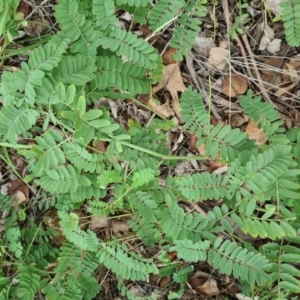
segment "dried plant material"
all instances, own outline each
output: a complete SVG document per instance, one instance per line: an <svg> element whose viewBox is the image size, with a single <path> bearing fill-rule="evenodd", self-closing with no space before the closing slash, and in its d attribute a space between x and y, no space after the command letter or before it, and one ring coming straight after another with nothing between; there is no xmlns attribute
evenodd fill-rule
<svg viewBox="0 0 300 300"><path fill-rule="evenodd" d="M114 233L116 237L120 237L127 234L128 233L130 229L128 225L126 220L121 220L121 221L113 219L111 222L111 226L112 230Z"/></svg>
<svg viewBox="0 0 300 300"><path fill-rule="evenodd" d="M169 131L167 137L168 143L171 147L173 144L172 151L172 152L176 151L184 139L184 136L182 132L174 131Z"/></svg>
<svg viewBox="0 0 300 300"><path fill-rule="evenodd" d="M149 29L148 25L145 24L141 26L140 31L142 32L142 36L150 42L158 51L160 53L164 50L166 43L166 42L161 36L161 34L156 34L152 36L151 35L153 34L153 31ZM152 37L148 39L149 36L150 36Z"/></svg>
<svg viewBox="0 0 300 300"><path fill-rule="evenodd" d="M23 1L21 1L17 9L17 13L21 14L22 15L22 19L24 19L28 16L29 12L29 4Z"/></svg>
<svg viewBox="0 0 300 300"><path fill-rule="evenodd" d="M259 298L260 297L256 296L253 298L254 297L249 297L239 293L235 295L238 300L259 300Z"/></svg>
<svg viewBox="0 0 300 300"><path fill-rule="evenodd" d="M239 74L232 74L231 76L229 75L224 77L222 85L222 92L229 97L236 97L236 96L244 94L247 91L248 87L248 83L246 77L243 76Z"/></svg>
<svg viewBox="0 0 300 300"><path fill-rule="evenodd" d="M151 98L149 101L149 106L156 112L162 116L166 118L168 118L175 115L173 114L175 114L173 109L171 108L168 99L164 104L160 105L157 105Z"/></svg>
<svg viewBox="0 0 300 300"><path fill-rule="evenodd" d="M138 287L134 285L132 285L129 289L130 294L131 294L139 298L144 296L143 292Z"/></svg>
<svg viewBox="0 0 300 300"><path fill-rule="evenodd" d="M274 38L274 31L270 26L266 25L261 25L264 26L264 33L260 41L259 47L258 50L265 50L267 47L271 42Z"/></svg>
<svg viewBox="0 0 300 300"><path fill-rule="evenodd" d="M161 278L158 283L159 286L163 288L164 287L168 285L171 281L171 279L172 281L171 276L166 276L162 278Z"/></svg>
<svg viewBox="0 0 300 300"><path fill-rule="evenodd" d="M287 1L285 0L266 0L266 9L270 10L273 14L278 15L282 14L281 13L282 7L281 9L280 3L284 1Z"/></svg>
<svg viewBox="0 0 300 300"><path fill-rule="evenodd" d="M164 65L175 64L178 62L178 61L174 59L174 56L177 50L178 49L172 48L168 48L165 53L164 53L162 58L163 60Z"/></svg>
<svg viewBox="0 0 300 300"><path fill-rule="evenodd" d="M192 169L191 162L188 160L184 160L186 161L183 161L179 163L177 163L175 170L175 175L177 176L181 176L181 175L190 173L191 167Z"/></svg>
<svg viewBox="0 0 300 300"><path fill-rule="evenodd" d="M91 218L91 224L90 222L89 227L92 231L93 230L106 227L108 226L108 220L107 216L100 215L102 216L96 215L92 215Z"/></svg>
<svg viewBox="0 0 300 300"><path fill-rule="evenodd" d="M189 144L189 149L194 152L197 152L197 148L196 144L197 142L197 138L195 133L189 135L189 139L188 146Z"/></svg>
<svg viewBox="0 0 300 300"><path fill-rule="evenodd" d="M256 140L256 144L258 145L263 144L268 140L268 136L264 133L262 129L258 127L257 123L253 122L250 118L250 120L245 130L245 131L249 136L250 139L252 139Z"/></svg>
<svg viewBox="0 0 300 300"><path fill-rule="evenodd" d="M279 67L280 68L283 62L283 57L273 56L271 57L270 57L264 61L264 66L261 70L261 73L265 75L272 76L276 76L280 71Z"/></svg>
<svg viewBox="0 0 300 300"><path fill-rule="evenodd" d="M280 87L282 83L282 80L280 75L279 73L274 76L270 76L268 75L262 74L261 79L262 77L263 84L266 90L273 91L277 91L278 87Z"/></svg>
<svg viewBox="0 0 300 300"><path fill-rule="evenodd" d="M221 71L225 71L225 70L227 66L227 60L229 59L230 55L230 51L226 49L219 47L215 47L211 49L209 53L210 55L207 61L208 65L209 65L212 67L216 68Z"/></svg>
<svg viewBox="0 0 300 300"><path fill-rule="evenodd" d="M291 80L289 70L290 69L286 63L285 63L282 68L282 72L283 71L281 75L283 83L290 82ZM299 54L289 61L291 62L287 63L294 68L297 72L297 75L300 76L300 60Z"/></svg>
<svg viewBox="0 0 300 300"><path fill-rule="evenodd" d="M63 236L60 226L59 221L60 221L58 216L57 214L57 210L55 209L51 209L44 218L43 222L47 228L53 228L57 230L57 235L52 238L52 243L56 246L60 247L66 240L65 236Z"/></svg>
<svg viewBox="0 0 300 300"><path fill-rule="evenodd" d="M210 51L214 46L215 48L215 44L212 38L210 37L196 37L195 40L195 42L193 46L193 50L194 50L196 54L206 57L208 57Z"/></svg>
<svg viewBox="0 0 300 300"><path fill-rule="evenodd" d="M105 143L104 141L98 141L96 145L92 146L92 152L99 153L99 152L101 153L106 152L106 148Z"/></svg>
<svg viewBox="0 0 300 300"><path fill-rule="evenodd" d="M231 116L230 120L230 124L232 128L236 128L239 127L244 124L245 120L244 117L238 114L235 114Z"/></svg>
<svg viewBox="0 0 300 300"><path fill-rule="evenodd" d="M290 76L290 80L291 84L285 87L280 88L276 93L276 96L280 98L281 97L286 93L291 91L298 85L299 81L299 77L297 71L293 65L291 64L286 63L285 65L289 71Z"/></svg>
<svg viewBox="0 0 300 300"><path fill-rule="evenodd" d="M42 18L38 17L31 20L33 21L29 23L27 27L24 27L24 31L25 31L27 35L32 36L39 36L45 33L50 25L48 21Z"/></svg>
<svg viewBox="0 0 300 300"><path fill-rule="evenodd" d="M229 42L226 40L221 40L219 43L219 47L221 48L228 49Z"/></svg>
<svg viewBox="0 0 300 300"><path fill-rule="evenodd" d="M216 280L210 277L210 274L208 274L204 272L199 271L194 274L194 275L190 277L188 281L191 287L191 288L199 294L203 294L207 296L213 296L221 294L216 281Z"/></svg>
<svg viewBox="0 0 300 300"><path fill-rule="evenodd" d="M57 213L57 209L51 209L45 216L43 220L44 225L48 228L53 228L57 230L57 235L53 237L51 241L55 246L60 247L66 240L65 236L62 233L61 227L59 223L61 221L60 220ZM87 222L84 213L78 210L73 210L72 213L76 213L79 218L79 225L80 229L84 229L83 230L87 228Z"/></svg>
<svg viewBox="0 0 300 300"><path fill-rule="evenodd" d="M280 51L281 45L282 40L280 39L273 39L269 44L267 47L267 50L271 53L275 53Z"/></svg>
<svg viewBox="0 0 300 300"><path fill-rule="evenodd" d="M7 185L7 194L12 196L12 205L15 206L16 206L24 202L28 202L29 200L29 189L23 182L18 179L12 179Z"/></svg>
<svg viewBox="0 0 300 300"><path fill-rule="evenodd" d="M298 85L297 81L298 81L300 74L300 59L299 61L300 56L298 55L291 59L289 63L284 64L282 69L283 71L281 75L282 80L284 84L283 86L283 90L286 89L286 92L293 92L296 83L296 85ZM284 99L282 96L284 94L279 94L280 98L281 96L284 101ZM288 89L285 88L287 87Z"/></svg>
<svg viewBox="0 0 300 300"><path fill-rule="evenodd" d="M153 92L155 93L159 91L163 88L166 87L166 88L170 93L172 97L173 107L174 110L176 114L180 117L180 108L178 92L183 92L187 89L183 82L179 66L178 64L171 64L164 67L163 75L161 81L153 88Z"/></svg>
<svg viewBox="0 0 300 300"><path fill-rule="evenodd" d="M28 199L25 194L21 191L17 191L17 192L13 194L12 199L12 206L20 205L21 204L25 202L28 202Z"/></svg>

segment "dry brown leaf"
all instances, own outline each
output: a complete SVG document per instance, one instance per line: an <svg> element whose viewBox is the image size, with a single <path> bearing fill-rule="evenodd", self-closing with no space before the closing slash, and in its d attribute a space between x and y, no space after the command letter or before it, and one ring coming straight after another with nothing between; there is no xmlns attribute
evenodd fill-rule
<svg viewBox="0 0 300 300"><path fill-rule="evenodd" d="M248 83L246 77L243 76L239 74L231 74L233 75L228 75L224 77L222 85L222 92L229 97L236 97L237 95L241 95L243 94L247 91L248 87Z"/></svg>
<svg viewBox="0 0 300 300"><path fill-rule="evenodd" d="M91 224L90 222L89 227L92 231L93 230L106 227L108 226L108 220L107 216L101 215L102 216L96 215L92 215L91 218Z"/></svg>
<svg viewBox="0 0 300 300"><path fill-rule="evenodd" d="M218 287L217 282L217 281L209 276L211 275L204 272L199 271L189 278L189 283L194 291L195 291L200 294L203 294L207 296L212 296L220 294L220 291Z"/></svg>
<svg viewBox="0 0 300 300"><path fill-rule="evenodd" d="M92 146L94 145L90 146L92 147L92 152L101 153L106 152L106 148L105 143L104 141L98 141L96 145Z"/></svg>
<svg viewBox="0 0 300 300"><path fill-rule="evenodd" d="M161 288L162 286L162 288L166 286L170 283L172 279L171 280L171 276L166 276L162 278L161 278L158 283Z"/></svg>
<svg viewBox="0 0 300 300"><path fill-rule="evenodd" d="M22 14L22 18L24 19L28 16L29 12L29 4L23 1L21 1L17 9L17 12L21 14Z"/></svg>
<svg viewBox="0 0 300 300"><path fill-rule="evenodd" d="M208 57L210 49L211 50L214 46L215 48L215 44L212 38L210 37L196 37L195 40L195 42L193 46L194 51L199 55L206 57Z"/></svg>
<svg viewBox="0 0 300 300"><path fill-rule="evenodd" d="M175 64L178 62L178 61L174 59L174 54L176 53L177 49L173 48L168 48L163 55L163 57L162 57L164 65Z"/></svg>
<svg viewBox="0 0 300 300"><path fill-rule="evenodd" d="M244 116L242 116L238 114L233 114L230 119L230 124L232 128L236 128L241 126L242 125L243 125L246 120L245 120Z"/></svg>
<svg viewBox="0 0 300 300"><path fill-rule="evenodd" d="M283 58L281 57L274 56L267 58L264 62L264 66L261 70L261 73L266 75L273 76L277 75L280 70L281 69L279 69L283 62Z"/></svg>
<svg viewBox="0 0 300 300"><path fill-rule="evenodd" d="M227 66L227 61L230 55L230 51L227 49L226 49L219 47L215 47L211 49L209 53L210 55L207 61L208 65L209 65L216 68L221 71L225 71L225 70Z"/></svg>
<svg viewBox="0 0 300 300"><path fill-rule="evenodd" d="M274 31L271 27L267 25L262 25L264 26L263 35L261 38L258 50L265 50L266 48L271 42L274 38Z"/></svg>
<svg viewBox="0 0 300 300"><path fill-rule="evenodd" d="M29 23L27 27L24 27L24 31L25 31L27 35L32 36L39 36L46 32L49 26L50 25L48 21L42 18L38 17L36 18L35 18Z"/></svg>
<svg viewBox="0 0 300 300"><path fill-rule="evenodd" d="M121 220L121 221L113 219L111 222L111 226L113 231L114 232L116 237L121 237L122 235L126 235L129 231L130 229L128 225L126 220Z"/></svg>
<svg viewBox="0 0 300 300"><path fill-rule="evenodd" d="M176 114L180 117L180 106L179 101L178 92L183 92L187 89L183 82L179 66L178 64L171 64L164 67L163 75L161 81L153 88L153 92L155 93L159 91L163 88L166 87L166 88L170 93L172 97L173 104L173 108Z"/></svg>
<svg viewBox="0 0 300 300"><path fill-rule="evenodd" d="M189 135L189 140L188 145L189 143L189 149L194 152L198 151L197 150L197 145L196 147L197 139L197 138L195 133Z"/></svg>
<svg viewBox="0 0 300 300"><path fill-rule="evenodd" d="M259 129L257 123L253 122L250 118L250 120L245 130L245 131L249 136L250 139L252 139L256 140L256 144L258 145L263 144L268 140L268 136L267 136L260 127Z"/></svg>
<svg viewBox="0 0 300 300"><path fill-rule="evenodd" d="M15 206L20 204L24 202L28 202L29 200L29 188L18 179L14 179L7 184L7 194L12 196L12 205Z"/></svg>
<svg viewBox="0 0 300 300"><path fill-rule="evenodd" d="M288 63L285 64L290 74L290 80L292 83L292 84L286 87L283 87L279 89L276 93L276 96L279 97L283 97L281 96L288 92L289 92L295 88L298 85L299 81L299 77L297 71L293 65Z"/></svg>
<svg viewBox="0 0 300 300"><path fill-rule="evenodd" d="M272 91L278 90L278 87L280 87L282 83L282 79L281 78L280 73L277 73L277 74L273 76L262 74L262 79L265 89Z"/></svg>
<svg viewBox="0 0 300 300"><path fill-rule="evenodd" d="M166 118L168 118L175 115L174 110L170 107L169 102L170 101L166 101L164 104L160 105L157 105L151 98L149 101L149 106L156 112L162 116Z"/></svg>

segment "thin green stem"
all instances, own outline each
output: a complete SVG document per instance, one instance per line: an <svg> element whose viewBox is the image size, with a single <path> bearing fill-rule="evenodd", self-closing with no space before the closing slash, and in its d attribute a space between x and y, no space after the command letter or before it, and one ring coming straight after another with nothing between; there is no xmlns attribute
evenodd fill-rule
<svg viewBox="0 0 300 300"><path fill-rule="evenodd" d="M33 146L18 144L13 144L2 142L0 142L0 146L3 147L17 149L31 149L32 147Z"/></svg>

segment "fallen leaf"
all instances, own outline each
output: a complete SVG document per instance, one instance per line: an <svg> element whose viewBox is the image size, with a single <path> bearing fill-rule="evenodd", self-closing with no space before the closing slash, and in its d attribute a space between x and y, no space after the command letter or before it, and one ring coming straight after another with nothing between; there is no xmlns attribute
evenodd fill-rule
<svg viewBox="0 0 300 300"><path fill-rule="evenodd" d="M215 47L215 44L212 38L210 37L196 37L195 40L195 42L193 46L193 50L194 50L196 54L206 57L209 55L210 50L214 47Z"/></svg>
<svg viewBox="0 0 300 300"><path fill-rule="evenodd" d="M231 74L233 75L228 75L224 77L222 85L222 92L229 97L236 97L237 95L241 95L243 94L247 91L248 87L248 83L246 77L243 76L239 74Z"/></svg>
<svg viewBox="0 0 300 300"><path fill-rule="evenodd" d="M172 116L174 116L174 110L171 108L168 100L163 104L161 105L157 105L151 98L149 101L149 106L156 112L162 116L166 118L168 118Z"/></svg>
<svg viewBox="0 0 300 300"><path fill-rule="evenodd" d="M23 182L16 178L16 179L11 180L7 185L7 194L12 196L12 206L20 205L21 203L30 201L29 200L29 190L28 186L23 183Z"/></svg>
<svg viewBox="0 0 300 300"><path fill-rule="evenodd" d="M174 110L178 117L180 117L180 108L178 92L183 92L187 89L183 82L179 66L178 64L171 64L166 66L165 65L161 81L153 88L153 92L155 93L159 91L163 88L166 87L166 88L170 93L172 97L173 107Z"/></svg>
<svg viewBox="0 0 300 300"><path fill-rule="evenodd" d="M188 145L189 143L189 149L194 152L198 151L197 150L197 145L196 147L197 139L197 138L195 133L189 135L189 140Z"/></svg>
<svg viewBox="0 0 300 300"><path fill-rule="evenodd" d="M280 3L287 0L266 0L266 8L272 12L272 13L276 15L280 15L281 13L282 7L281 9Z"/></svg>
<svg viewBox="0 0 300 300"><path fill-rule="evenodd" d="M29 4L23 1L21 1L17 9L17 12L21 14L22 14L22 19L24 19L28 16L29 12Z"/></svg>
<svg viewBox="0 0 300 300"><path fill-rule="evenodd" d="M36 18L35 18L29 23L27 27L24 27L24 31L25 31L27 35L32 36L39 36L46 32L49 26L50 25L48 21L42 18L38 17Z"/></svg>
<svg viewBox="0 0 300 300"><path fill-rule="evenodd" d="M161 288L162 286L162 288L166 286L170 283L172 279L171 280L171 276L166 276L162 278L161 278L158 283Z"/></svg>
<svg viewBox="0 0 300 300"><path fill-rule="evenodd" d="M92 215L91 218L91 224L90 222L89 227L92 231L93 230L106 227L108 226L108 220L107 216L101 215Z"/></svg>
<svg viewBox="0 0 300 300"><path fill-rule="evenodd" d="M283 62L283 58L281 57L276 56L272 56L263 61L263 65L264 67L260 70L262 74L266 75L273 76L277 75L280 71L279 67L280 68Z"/></svg>
<svg viewBox="0 0 300 300"><path fill-rule="evenodd" d="M233 114L230 119L230 124L232 128L236 128L241 126L242 125L243 125L246 120L245 120L244 116L242 116L238 114Z"/></svg>
<svg viewBox="0 0 300 300"><path fill-rule="evenodd" d="M268 136L265 134L261 128L258 128L258 125L250 119L250 120L245 130L245 132L249 135L249 139L253 139L256 140L256 144L258 145L263 144L268 140Z"/></svg>
<svg viewBox="0 0 300 300"><path fill-rule="evenodd" d="M92 149L91 148L91 152L97 153L101 153L106 152L106 148L105 143L104 141L98 141L96 145L91 145Z"/></svg>
<svg viewBox="0 0 300 300"><path fill-rule="evenodd" d="M174 54L176 53L177 49L173 48L168 48L163 55L163 57L162 57L164 65L175 64L178 62L178 61L174 59Z"/></svg>
<svg viewBox="0 0 300 300"><path fill-rule="evenodd" d="M127 234L130 230L129 226L128 225L126 220L121 220L121 221L113 219L111 222L111 227L113 232L114 232L116 237L120 237Z"/></svg>
<svg viewBox="0 0 300 300"><path fill-rule="evenodd" d="M291 84L289 86L283 87L282 87L275 93L278 98L282 97L285 93L289 92L295 88L298 84L299 82L299 78L298 73L294 66L292 64L286 63L285 65L286 67L289 71L290 76L290 80Z"/></svg>
<svg viewBox="0 0 300 300"><path fill-rule="evenodd" d="M215 47L211 49L209 53L210 55L206 63L212 67L214 67L221 71L225 71L225 70L227 66L227 61L230 55L230 51L227 49L226 49L219 47Z"/></svg>
<svg viewBox="0 0 300 300"><path fill-rule="evenodd" d="M271 42L274 38L274 31L270 26L263 24L260 25L263 26L264 26L263 35L260 41L259 47L258 50L265 50L267 47Z"/></svg>
<svg viewBox="0 0 300 300"><path fill-rule="evenodd" d="M279 51L280 51L281 45L282 40L280 39L276 39L278 38L274 39L269 43L268 47L267 45L267 50L271 53L275 53Z"/></svg>
<svg viewBox="0 0 300 300"><path fill-rule="evenodd" d="M212 296L221 294L217 284L217 281L211 277L209 276L211 275L204 272L199 271L192 275L189 279L189 283L194 291L195 291L199 294L203 294L207 296Z"/></svg>

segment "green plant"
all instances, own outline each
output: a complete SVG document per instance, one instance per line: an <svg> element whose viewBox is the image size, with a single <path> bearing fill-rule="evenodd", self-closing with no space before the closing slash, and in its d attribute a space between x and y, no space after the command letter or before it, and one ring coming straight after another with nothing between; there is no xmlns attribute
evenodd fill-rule
<svg viewBox="0 0 300 300"><path fill-rule="evenodd" d="M115 7L127 8L131 12L138 11L144 18L150 1L109 1L105 0L83 1L60 0L55 15L61 29L48 43L35 49L30 55L27 63L23 62L20 69L14 72L3 72L1 79L0 147L16 150L27 160L29 174L23 181L31 181L43 191L42 200L46 208L57 207L62 232L67 241L58 249L51 244L51 239L57 232L53 230L43 230L41 224L24 220L24 213L9 205L10 197L3 197L4 208L12 212L5 222L5 235L1 243L2 270L0 274L0 299L32 299L36 293L43 293L47 299L93 299L101 289L96 274L104 267L115 274L120 294L130 299L137 299L127 287L126 280L144 280L151 274L173 274L172 278L179 290L170 292L169 299L179 299L182 295L191 267L183 267L179 262L207 261L223 274L231 275L243 281L244 291L250 295L262 290L270 295L269 299L300 292L300 286L296 281L299 271L290 263L300 261L297 251L299 227L299 144L300 131L297 127L285 135L279 115L269 103L262 102L260 97L253 97L251 90L240 100L245 112L268 134L269 144L258 147L246 134L229 126L212 125L200 95L190 87L181 96L181 113L186 129L197 134L198 146L205 144L206 156L171 156L164 136L158 135L155 126L144 128L132 122L127 131L114 120L106 108L94 108L94 100L103 97L122 99L131 98L140 93L148 93L163 68L156 49L135 35L116 26ZM129 223L133 235L149 247L160 246L162 255L146 259L120 239L102 240L91 230L83 230L79 224L79 217L73 210L84 205L91 215L105 215L109 217L125 213L131 216ZM170 9L164 21L169 22L181 10L173 41L180 55L184 56L199 25L195 17L203 14L205 1L178 1L172 10L170 1L161 1L149 12L150 21L163 5ZM226 174L202 173L178 177L168 176L164 185L160 181L162 166L173 166L178 160L212 158L229 165ZM221 198L224 203L203 215L195 211L185 212L179 202L208 201ZM260 236L272 240L272 244L256 249L240 240L234 231L237 227L254 237ZM164 254L177 251L178 261L175 267ZM95 146L100 140L108 145L107 152L100 152ZM190 28L186 39L181 35L185 26ZM13 267L9 273L4 266L8 264ZM31 146L25 143L26 139L31 139ZM50 271L48 266L54 264L54 269Z"/></svg>
<svg viewBox="0 0 300 300"><path fill-rule="evenodd" d="M249 15L248 13L244 13L243 10L244 9L248 7L248 1L246 0L244 0L243 3L240 1L238 1L236 5L238 9L238 14L235 18L234 22L229 30L228 35L235 39L237 38L239 34L243 34L244 33L244 29L243 31L242 26L246 24L249 20Z"/></svg>
<svg viewBox="0 0 300 300"><path fill-rule="evenodd" d="M298 47L300 43L300 25L298 20L300 16L300 1L298 0L287 0L289 1L284 1L280 2L280 5L282 9L281 13L282 17L282 22L283 20L285 30L285 34L287 42L290 46Z"/></svg>

